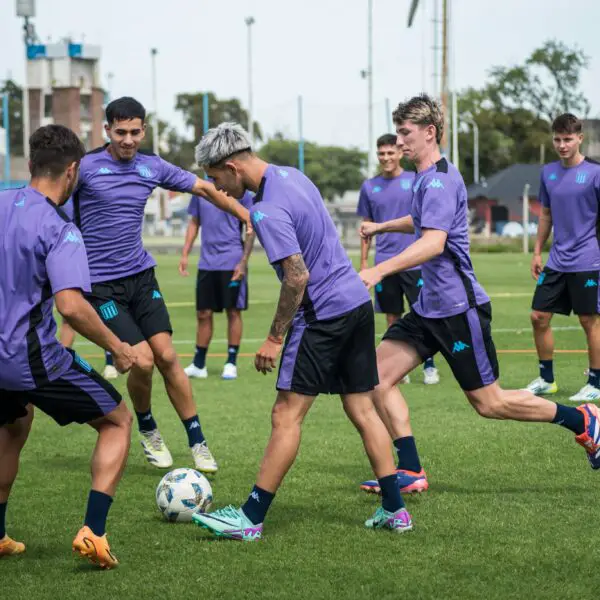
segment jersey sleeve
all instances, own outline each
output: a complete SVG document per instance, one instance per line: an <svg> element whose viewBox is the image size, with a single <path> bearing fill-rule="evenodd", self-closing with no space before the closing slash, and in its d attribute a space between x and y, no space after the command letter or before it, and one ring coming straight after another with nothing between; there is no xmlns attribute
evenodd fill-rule
<svg viewBox="0 0 600 600"><path fill-rule="evenodd" d="M250 192L246 191L242 198L240 202L246 209L250 210L253 205L254 196L255 195Z"/></svg>
<svg viewBox="0 0 600 600"><path fill-rule="evenodd" d="M550 198L545 183L543 170L540 178L539 197L539 201L544 208L550 208Z"/></svg>
<svg viewBox="0 0 600 600"><path fill-rule="evenodd" d="M187 213L191 216L197 219L199 223L201 222L200 211L200 199L196 196L191 196L190 202L188 206Z"/></svg>
<svg viewBox="0 0 600 600"><path fill-rule="evenodd" d="M433 175L422 182L421 223L421 228L440 230L449 233L455 218L458 202L458 191L451 179L444 174L435 172Z"/></svg>
<svg viewBox="0 0 600 600"><path fill-rule="evenodd" d="M160 158L159 159L159 163L160 177L159 184L162 188L173 191L182 192L191 192L197 178L195 174L184 170Z"/></svg>
<svg viewBox="0 0 600 600"><path fill-rule="evenodd" d="M300 248L292 218L288 211L281 207L271 205L267 207L255 205L251 212L252 222L260 242L266 253L269 261L272 265L283 259L296 254L301 254Z"/></svg>
<svg viewBox="0 0 600 600"><path fill-rule="evenodd" d="M51 243L45 262L48 277L53 295L64 289L79 289L84 292L91 292L91 286L87 255L80 231L73 223L69 223L60 228Z"/></svg>
<svg viewBox="0 0 600 600"><path fill-rule="evenodd" d="M372 221L374 220L371 208L371 205L365 182L361 187L359 195L359 199L357 209L357 215L361 216Z"/></svg>

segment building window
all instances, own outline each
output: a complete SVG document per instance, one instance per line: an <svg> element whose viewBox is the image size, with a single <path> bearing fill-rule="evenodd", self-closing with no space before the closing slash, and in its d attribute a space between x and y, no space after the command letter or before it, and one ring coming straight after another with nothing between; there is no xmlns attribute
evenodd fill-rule
<svg viewBox="0 0 600 600"><path fill-rule="evenodd" d="M48 119L53 117L52 116L52 94L45 94L44 97L44 118Z"/></svg>
<svg viewBox="0 0 600 600"><path fill-rule="evenodd" d="M80 94L80 116L82 120L91 120L92 116L91 105L91 95L87 94Z"/></svg>

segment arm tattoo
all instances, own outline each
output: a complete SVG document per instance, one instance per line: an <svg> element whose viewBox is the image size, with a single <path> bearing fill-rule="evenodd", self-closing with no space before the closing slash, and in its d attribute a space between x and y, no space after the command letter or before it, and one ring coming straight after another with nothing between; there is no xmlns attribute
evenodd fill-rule
<svg viewBox="0 0 600 600"><path fill-rule="evenodd" d="M246 235L246 238L244 244L243 259L246 263L248 261L251 253L252 253L255 237L256 236L255 231L251 233Z"/></svg>
<svg viewBox="0 0 600 600"><path fill-rule="evenodd" d="M284 273L277 310L270 329L270 335L275 338L279 339L283 338L289 327L303 298L306 287L308 283L309 273L303 259L301 254L297 254L286 258L282 262Z"/></svg>

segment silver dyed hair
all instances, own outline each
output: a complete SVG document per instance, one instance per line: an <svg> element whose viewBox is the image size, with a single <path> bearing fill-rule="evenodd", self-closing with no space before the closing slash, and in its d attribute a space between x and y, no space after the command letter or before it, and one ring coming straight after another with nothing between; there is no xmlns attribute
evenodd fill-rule
<svg viewBox="0 0 600 600"><path fill-rule="evenodd" d="M209 129L203 136L195 149L195 158L198 165L206 167L214 166L220 163L225 159L238 152L245 151L251 151L251 142L248 134L240 124L232 122L224 122L214 128Z"/></svg>

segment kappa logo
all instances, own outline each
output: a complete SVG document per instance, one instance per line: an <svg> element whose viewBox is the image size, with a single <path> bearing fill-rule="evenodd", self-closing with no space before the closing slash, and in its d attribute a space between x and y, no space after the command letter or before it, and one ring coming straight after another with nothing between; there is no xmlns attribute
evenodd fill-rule
<svg viewBox="0 0 600 600"><path fill-rule="evenodd" d="M445 189L443 184L439 179L435 178L431 180L427 186L427 188L441 189Z"/></svg>
<svg viewBox="0 0 600 600"><path fill-rule="evenodd" d="M378 193L382 191L382 187L378 185L372 189L373 194Z"/></svg>
<svg viewBox="0 0 600 600"><path fill-rule="evenodd" d="M144 165L137 165L137 170L140 176L147 179L153 177L153 173L151 169L148 166Z"/></svg>
<svg viewBox="0 0 600 600"><path fill-rule="evenodd" d="M260 500L259 495L257 491L253 491L250 496L258 503L260 503Z"/></svg>
<svg viewBox="0 0 600 600"><path fill-rule="evenodd" d="M69 231L65 237L64 242L74 243L77 244L81 243L81 239L80 238L74 231Z"/></svg>
<svg viewBox="0 0 600 600"><path fill-rule="evenodd" d="M584 287L586 288L597 287L598 285L597 281L596 281L592 279L589 279L585 282Z"/></svg>
<svg viewBox="0 0 600 600"><path fill-rule="evenodd" d="M553 181L557 180L557 174L555 173L551 173L548 178L550 180L548 181Z"/></svg>
<svg viewBox="0 0 600 600"><path fill-rule="evenodd" d="M279 169L278 172L279 175L284 178L287 178L289 174L289 172L283 169Z"/></svg>
<svg viewBox="0 0 600 600"><path fill-rule="evenodd" d="M424 283L424 282L423 278L419 278L416 285L418 287L423 287Z"/></svg>
<svg viewBox="0 0 600 600"><path fill-rule="evenodd" d="M101 175L104 175L113 174L113 172L111 169L104 167L102 167L98 169L97 173Z"/></svg>
<svg viewBox="0 0 600 600"><path fill-rule="evenodd" d="M471 347L467 344L461 341L458 341L454 343L452 353L454 354L459 353L465 350L470 348Z"/></svg>
<svg viewBox="0 0 600 600"><path fill-rule="evenodd" d="M231 281L228 286L230 288L235 288L240 286L240 281L236 281Z"/></svg>
<svg viewBox="0 0 600 600"><path fill-rule="evenodd" d="M542 285L546 277L546 274L547 273L543 272L539 275L537 282L538 287L539 286Z"/></svg>
<svg viewBox="0 0 600 600"><path fill-rule="evenodd" d="M161 294L158 290L154 290L152 294L152 299L154 300L158 299L162 299L162 295Z"/></svg>
<svg viewBox="0 0 600 600"><path fill-rule="evenodd" d="M257 210L252 215L252 220L255 225L264 219L267 218L267 215Z"/></svg>
<svg viewBox="0 0 600 600"><path fill-rule="evenodd" d="M193 421L190 425L188 429L191 430L198 428L200 428L200 425L198 421Z"/></svg>
<svg viewBox="0 0 600 600"><path fill-rule="evenodd" d="M407 191L411 189L411 181L407 179L402 179L401 182L401 186L404 191Z"/></svg>
<svg viewBox="0 0 600 600"><path fill-rule="evenodd" d="M382 283L377 283L375 287L375 291L378 293L381 293L383 291L383 287Z"/></svg>

